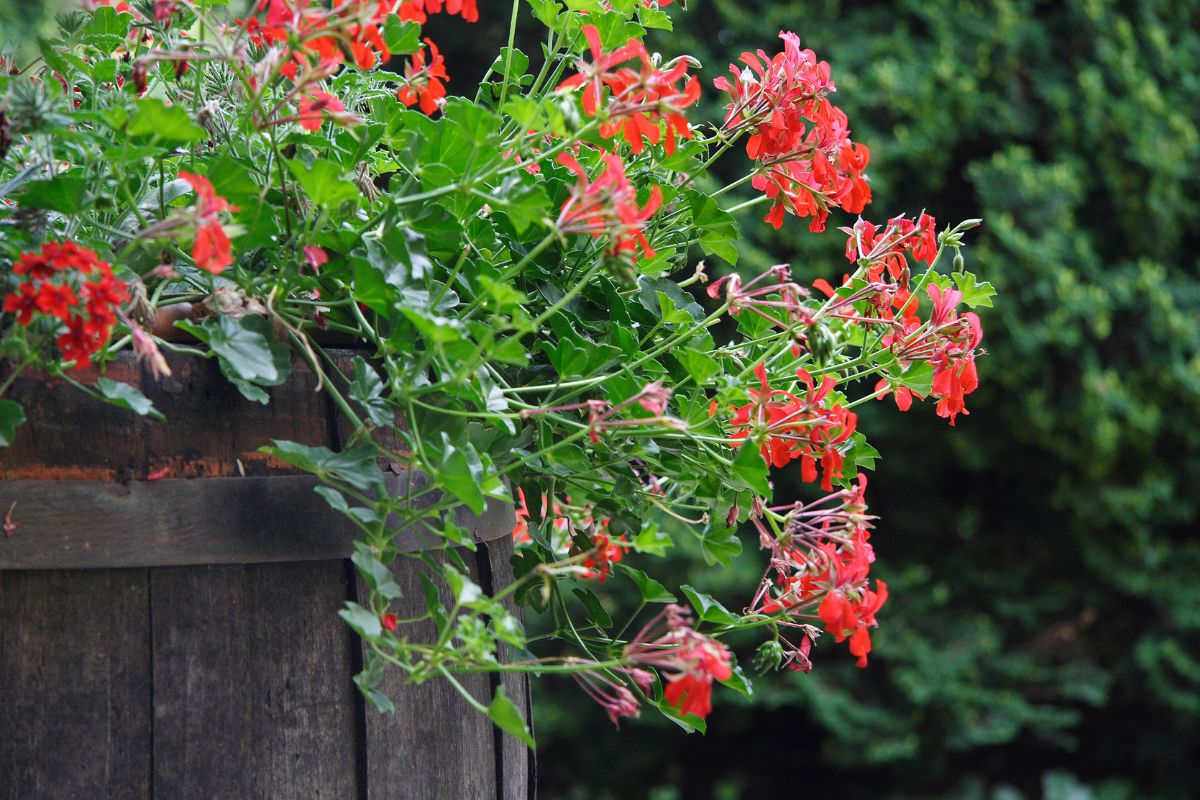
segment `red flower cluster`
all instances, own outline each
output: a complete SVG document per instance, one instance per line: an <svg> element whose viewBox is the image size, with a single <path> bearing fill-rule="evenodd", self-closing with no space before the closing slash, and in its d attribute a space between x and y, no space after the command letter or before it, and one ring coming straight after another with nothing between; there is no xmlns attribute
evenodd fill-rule
<svg viewBox="0 0 1200 800"><path fill-rule="evenodd" d="M399 89L397 96L401 102L410 107L419 101L421 110L427 115L431 115L442 107L446 93L443 81L448 81L449 77L445 70L443 58L432 40L425 38L430 54L427 64L424 47L416 52L405 66L406 85Z"/></svg>
<svg viewBox="0 0 1200 800"><path fill-rule="evenodd" d="M286 61L280 71L294 81L302 70L310 70L316 63L327 73L342 61L343 53L348 53L361 70L367 70L390 59L391 53L383 39L383 24L390 14L395 13L403 20L424 24L428 13L447 11L473 23L480 18L474 0L403 0L397 9L395 0L335 0L331 7L308 0L259 0L258 11L267 11L263 23L256 17L237 20L258 47L284 46L289 48Z"/></svg>
<svg viewBox="0 0 1200 800"><path fill-rule="evenodd" d="M29 326L35 314L56 319L67 328L56 339L65 361L74 361L77 369L88 367L94 354L105 346L116 322L120 305L128 300L127 285L113 276L111 265L99 259L95 252L70 241L58 243L45 243L39 253L24 252L13 266L13 273L25 277L16 290L4 297L4 312L15 314L18 325Z"/></svg>
<svg viewBox="0 0 1200 800"><path fill-rule="evenodd" d="M928 361L933 368L931 394L938 399L936 410L939 417L948 418L952 427L958 414L968 415L964 398L979 386L974 354L982 339L982 329L977 315L970 311L960 315L954 309L962 299L962 293L954 289L943 289L934 283L926 288L933 305L929 320L922 325L918 319L906 317L898 323L900 330L884 336L882 342L891 348L902 365L915 361ZM906 387L898 386L893 389L897 406L906 411L911 405L912 396L921 397ZM874 387L881 399L889 392L889 381L885 377Z"/></svg>
<svg viewBox="0 0 1200 800"><path fill-rule="evenodd" d="M614 154L605 153L602 157L604 168L595 180L590 180L581 165L567 153L558 155L558 162L576 174L578 180L561 211L556 225L563 234L584 233L596 237L607 235L612 239L612 254L641 251L644 258L652 258L655 253L644 236L643 229L646 222L657 212L662 202L662 194L657 186L653 187L650 196L645 205L639 208L636 188L627 178L623 161Z"/></svg>
<svg viewBox="0 0 1200 800"><path fill-rule="evenodd" d="M466 22L476 22L479 18L476 0L441 0L403 0L396 12L402 21L411 21L423 25L427 22L427 14L434 13L441 13L444 7L445 12L452 15L460 15ZM378 0L381 8L385 6L390 8L395 4L390 0Z"/></svg>
<svg viewBox="0 0 1200 800"><path fill-rule="evenodd" d="M518 498L515 507L516 524L511 535L516 545L532 541L528 528L530 513L524 490L518 487L517 494ZM543 496L541 512L544 517L549 509L552 516L554 529L560 532L566 532L570 526L570 520L558 502L548 502L547 498Z"/></svg>
<svg viewBox="0 0 1200 800"><path fill-rule="evenodd" d="M290 48L280 72L294 81L301 70L309 68L314 60L329 67L341 63L344 53L349 53L361 69L370 69L391 57L382 37L381 27L391 4L380 0L336 0L332 8L309 0L260 0L256 10L267 12L264 21L251 17L237 21L247 32L252 42L259 47L284 46ZM292 47L290 41L299 43Z"/></svg>
<svg viewBox="0 0 1200 800"><path fill-rule="evenodd" d="M320 129L327 115L335 124L344 125L356 123L360 121L356 116L346 113L344 105L340 99L322 90L313 90L303 96L296 119L305 130L314 131Z"/></svg>
<svg viewBox="0 0 1200 800"><path fill-rule="evenodd" d="M218 216L221 211L237 211L236 207L230 205L224 198L217 195L211 183L207 178L180 170L179 177L189 183L197 194L197 202L195 206L196 224L196 231L192 255L197 267L217 275L233 263L231 244Z"/></svg>
<svg viewBox="0 0 1200 800"><path fill-rule="evenodd" d="M846 256L848 260L868 267L867 276L868 281L878 281L882 279L884 271L895 281L907 286L908 265L905 253L910 253L915 261L932 265L937 257L938 247L935 218L923 212L915 222L902 215L892 218L881 232L879 226L860 218L853 227L839 229L847 235Z"/></svg>
<svg viewBox="0 0 1200 800"><path fill-rule="evenodd" d="M602 583L607 579L613 564L619 563L623 559L624 551L631 546L623 535L615 538L606 533L597 533L592 540L594 547L582 562L584 567L589 571L584 577L597 580ZM601 524L606 527L609 521L605 519Z"/></svg>
<svg viewBox="0 0 1200 800"><path fill-rule="evenodd" d="M391 55L383 39L382 28L388 16L396 13L401 20L424 24L429 13L447 12L460 15L468 22L478 21L477 0L404 0L398 4L393 0L335 0L332 8L306 0L261 0L257 9L267 11L264 22L255 17L239 21L253 43L261 47L281 46L289 48L280 72L300 85L328 76L334 71L348 52L360 69L370 69L390 59ZM425 113L431 114L439 108L445 96L444 82L449 80L442 58L433 42L426 38L430 51L428 62L424 47L412 56L405 68L406 84L398 90L398 98L408 106L418 103ZM301 117L308 118L302 109ZM335 116L335 121L345 121Z"/></svg>
<svg viewBox="0 0 1200 800"><path fill-rule="evenodd" d="M732 676L732 656L728 649L718 641L693 629L689 611L673 604L668 606L646 626L637 635L624 649L625 662L632 664L657 669L664 675L667 683L663 695L666 701L684 715L689 714L704 718L712 711L711 698L712 682L726 680Z"/></svg>
<svg viewBox="0 0 1200 800"><path fill-rule="evenodd" d="M868 576L875 554L869 541L872 516L867 516L865 499L866 477L860 473L857 487L831 494L809 504L796 504L788 510L782 535L776 535L763 523L761 513L751 516L759 532L762 546L771 551L770 562L751 607L753 613L773 614L786 610L788 619L811 615L812 608L817 605L817 617L839 643L849 638L850 652L858 658L858 666L865 667L871 647L869 628L877 626L875 616L888 598L887 585L879 580L875 591L868 589ZM806 624L780 620L782 624L804 629L805 641L791 647L789 667L807 672L812 667L807 655L815 632Z"/></svg>
<svg viewBox="0 0 1200 800"><path fill-rule="evenodd" d="M834 88L827 62L818 62L812 50L801 50L796 34L781 31L785 49L771 58L763 51L742 53L743 70L731 65L732 80L721 76L713 84L730 96L724 128L730 133L751 130L746 154L757 162L759 170L751 183L774 202L765 220L779 229L786 211L802 218L811 216L810 231L823 231L830 207L840 207L852 213L860 213L872 197L864 171L870 158L868 148L851 140L846 115L826 98Z"/></svg>
<svg viewBox="0 0 1200 800"><path fill-rule="evenodd" d="M657 146L661 141L667 154L674 153L678 137L691 138L692 132L682 111L699 100L700 84L698 77L687 75L688 59L679 58L661 68L657 66L642 43L634 38L612 53L603 54L599 30L592 24L581 28L589 44L593 62L577 61L578 73L562 82L557 89L571 89L584 86L583 107L588 116L595 116L600 111L603 88L608 87L611 96L603 109L605 119L600 126L600 135L607 139L622 135L634 153L642 153L645 141ZM618 65L635 58L640 60L640 70ZM662 129L665 123L665 140Z"/></svg>
<svg viewBox="0 0 1200 800"><path fill-rule="evenodd" d="M820 464L822 489L832 491L832 479L842 477L843 454L839 448L854 434L857 416L837 403L827 408L824 402L836 383L831 376L825 376L819 386L815 386L812 378L805 370L797 370L797 375L806 385L806 391L800 396L781 390L773 390L769 385L764 365L760 364L754 368L760 384L759 390L750 390L756 401L736 409L730 424L737 430L730 436L741 446L747 439L762 436L761 452L766 463L778 468L797 458L801 459L801 474L804 481L813 483L817 478Z"/></svg>
<svg viewBox="0 0 1200 800"><path fill-rule="evenodd" d="M814 315L801 303L810 296L810 292L792 281L789 265L776 265L744 283L736 273L721 277L707 287L707 294L715 300L723 293L729 305L729 313L736 318L742 311L747 310L769 321L775 326L792 334L794 340L793 353L796 357L808 344L808 328L814 320Z"/></svg>
<svg viewBox="0 0 1200 800"><path fill-rule="evenodd" d="M588 696L599 704L605 711L614 725L619 727L620 718L636 718L640 716L640 707L637 699L629 688L607 677L598 670L575 672L575 678ZM652 685L653 677L643 670L616 670L628 673L639 683L644 682L643 691L648 692Z"/></svg>

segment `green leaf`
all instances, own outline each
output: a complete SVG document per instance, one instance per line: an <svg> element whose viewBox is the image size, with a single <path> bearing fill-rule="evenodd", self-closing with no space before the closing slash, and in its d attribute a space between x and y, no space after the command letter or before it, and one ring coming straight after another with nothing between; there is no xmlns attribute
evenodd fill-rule
<svg viewBox="0 0 1200 800"><path fill-rule="evenodd" d="M82 41L87 44L109 53L122 46L132 20L132 15L125 13L117 13L113 8L106 6L101 6L96 8L82 32Z"/></svg>
<svg viewBox="0 0 1200 800"><path fill-rule="evenodd" d="M732 469L736 477L740 479L748 488L760 496L768 498L771 494L771 490L768 480L768 467L757 444L744 439L745 443L739 447L732 463Z"/></svg>
<svg viewBox="0 0 1200 800"><path fill-rule="evenodd" d="M503 363L518 366L526 366L529 362L529 352L518 336L496 340L491 353L493 358Z"/></svg>
<svg viewBox="0 0 1200 800"><path fill-rule="evenodd" d="M735 527L726 527L722 521L710 522L709 526L700 537L700 544L705 562L710 565L718 563L727 568L732 558L740 554L742 550L742 544Z"/></svg>
<svg viewBox="0 0 1200 800"><path fill-rule="evenodd" d="M497 684L494 697L488 708L488 714L493 723L502 730L514 736L532 749L537 746L520 712L511 700L507 698L503 684Z"/></svg>
<svg viewBox="0 0 1200 800"><path fill-rule="evenodd" d="M442 457L435 470L435 476L441 485L469 508L476 515L482 514L486 506L486 500L480 485L479 476L482 466L479 456L472 444L467 444L465 448L460 448L451 444L447 435L443 432L443 450Z"/></svg>
<svg viewBox="0 0 1200 800"><path fill-rule="evenodd" d="M382 396L384 389L383 383L373 368L360 356L353 358L354 378L349 387L349 393L352 399L362 406L371 422L378 427L384 427L393 424L394 416L390 406Z"/></svg>
<svg viewBox="0 0 1200 800"><path fill-rule="evenodd" d="M53 43L44 38L39 36L37 39L38 48L46 65L59 74L67 75L70 71L69 62L66 61L61 53L54 49Z"/></svg>
<svg viewBox="0 0 1200 800"><path fill-rule="evenodd" d="M991 298L997 294L990 282L978 283L974 273L955 273L950 276L963 296L962 302L970 308L983 307L994 307Z"/></svg>
<svg viewBox="0 0 1200 800"><path fill-rule="evenodd" d="M642 571L619 563L616 567L619 572L628 576L637 586L645 603L672 603L676 601L676 597L667 590L665 586Z"/></svg>
<svg viewBox="0 0 1200 800"><path fill-rule="evenodd" d="M659 556L665 555L667 550L675 545L670 535L654 523L646 523L635 536L633 544L636 552Z"/></svg>
<svg viewBox="0 0 1200 800"><path fill-rule="evenodd" d="M456 603L463 605L469 605L475 603L484 597L483 589L468 577L452 566L444 565L443 572Z"/></svg>
<svg viewBox="0 0 1200 800"><path fill-rule="evenodd" d="M389 51L394 55L405 55L417 52L421 47L420 38L421 26L415 23L401 21L398 15L390 14L386 19L383 30L384 43Z"/></svg>
<svg viewBox="0 0 1200 800"><path fill-rule="evenodd" d="M112 405L132 411L141 416L147 416L159 421L164 421L166 417L154 407L152 402L147 398L136 388L127 384L113 381L101 376L97 381L97 387L106 402Z"/></svg>
<svg viewBox="0 0 1200 800"><path fill-rule="evenodd" d="M538 102L533 99L523 95L515 95L506 99L502 111L509 116L523 129L529 129L545 127L544 114Z"/></svg>
<svg viewBox="0 0 1200 800"><path fill-rule="evenodd" d="M592 469L593 463L592 459L583 448L573 444L564 444L546 454L546 458L553 465L561 469L555 471L561 475L585 474Z"/></svg>
<svg viewBox="0 0 1200 800"><path fill-rule="evenodd" d="M18 199L19 205L26 208L51 210L64 214L74 214L86 207L85 194L86 183L83 177L67 173L51 179L31 181L25 184L23 190Z"/></svg>
<svg viewBox="0 0 1200 800"><path fill-rule="evenodd" d="M98 84L105 83L111 83L115 81L117 73L117 61L112 58L100 59L91 69L91 75L93 82Z"/></svg>
<svg viewBox="0 0 1200 800"><path fill-rule="evenodd" d="M351 509L342 493L331 487L321 485L314 487L314 491L324 498L331 507L338 511L345 513L349 513Z"/></svg>
<svg viewBox="0 0 1200 800"><path fill-rule="evenodd" d="M671 355L675 357L699 386L705 386L710 378L720 372L721 368L719 363L713 357L702 351L680 344L670 351Z"/></svg>
<svg viewBox="0 0 1200 800"><path fill-rule="evenodd" d="M395 707L391 700L377 689L385 674L385 660L377 654L369 651L365 655L365 665L363 670L354 677L354 681L364 696L376 710L389 713L394 712Z"/></svg>
<svg viewBox="0 0 1200 800"><path fill-rule="evenodd" d="M878 450L866 440L865 435L857 431L852 438L853 445L852 450L856 469L866 469L875 470L877 461L881 456ZM847 474L852 474L848 469Z"/></svg>
<svg viewBox="0 0 1200 800"><path fill-rule="evenodd" d="M357 201L361 196L359 190L355 184L342 178L342 169L334 162L316 158L311 166L306 166L302 160L292 159L286 162L290 171L307 196L317 205L332 207L347 201Z"/></svg>
<svg viewBox="0 0 1200 800"><path fill-rule="evenodd" d="M193 121L185 109L177 105L169 107L157 98L146 98L138 101L136 109L128 121L125 132L131 136L145 136L169 142L186 143L201 141L208 137L207 132Z"/></svg>
<svg viewBox="0 0 1200 800"><path fill-rule="evenodd" d="M700 621L721 624L732 625L738 623L739 617L731 612L709 595L698 591L689 585L682 585L680 588L695 610Z"/></svg>
<svg viewBox="0 0 1200 800"><path fill-rule="evenodd" d="M926 361L913 361L900 377L894 378L895 382L907 387L914 392L926 397L931 391L933 372L932 366Z"/></svg>
<svg viewBox="0 0 1200 800"><path fill-rule="evenodd" d="M372 612L356 603L348 601L344 605L343 610L339 611L339 616L357 633L364 638L369 639L382 635L382 628L379 618Z"/></svg>
<svg viewBox="0 0 1200 800"><path fill-rule="evenodd" d="M664 312L664 303L660 301L659 294L665 294L669 300L669 305L686 312L693 320L701 320L704 316L703 308L686 292L678 286L675 282L665 278L649 279L643 277L638 280L639 286L638 301L644 308L656 315Z"/></svg>
<svg viewBox="0 0 1200 800"><path fill-rule="evenodd" d="M662 714L689 734L698 732L702 734L706 732L706 724L703 718L692 714L682 715L677 707L672 706L663 698L657 702L657 706Z"/></svg>
<svg viewBox="0 0 1200 800"><path fill-rule="evenodd" d="M521 179L519 175L512 175L505 179L498 190L498 199L502 201L501 209L507 215L518 235L523 235L530 225L540 222L546 217L549 206L549 199L542 184L527 182Z"/></svg>
<svg viewBox="0 0 1200 800"><path fill-rule="evenodd" d="M735 243L740 240L740 233L736 222L732 216L718 207L716 200L706 195L696 194L693 198L691 206L694 227L700 231L699 244L707 252L717 256L731 264L736 264L739 256Z"/></svg>
<svg viewBox="0 0 1200 800"><path fill-rule="evenodd" d="M752 683L738 665L733 665L731 676L724 680L718 681L723 685L736 690L749 700L753 696L753 687Z"/></svg>
<svg viewBox="0 0 1200 800"><path fill-rule="evenodd" d="M10 446L14 440L16 428L25 422L26 418L22 406L17 402L6 399L0 399L0 447Z"/></svg>
<svg viewBox="0 0 1200 800"><path fill-rule="evenodd" d="M606 630L612 627L613 623L611 617L598 598L592 590L581 587L576 587L571 591L579 600L587 612L590 619L597 627Z"/></svg>
<svg viewBox="0 0 1200 800"><path fill-rule="evenodd" d="M396 599L403 596L403 592L395 580L390 569L377 558L368 545L360 541L354 543L355 552L351 557L352 562L358 567L360 573L374 592L388 600Z"/></svg>
<svg viewBox="0 0 1200 800"><path fill-rule="evenodd" d="M342 482L361 490L366 490L381 486L383 482L383 475L376 464L376 449L370 444L361 444L336 453L322 446L311 447L287 440L273 440L273 444L260 448L260 452L265 452L298 468L311 473L322 479L331 479Z"/></svg>
<svg viewBox="0 0 1200 800"><path fill-rule="evenodd" d="M175 324L206 343L232 375L242 380L266 386L281 385L290 372L290 352L286 346L274 340L270 322L265 316L249 314L237 320L222 315L207 320L201 325L181 320Z"/></svg>
<svg viewBox="0 0 1200 800"><path fill-rule="evenodd" d="M497 613L492 616L493 622L493 628L496 636L514 647L521 648L525 647L526 641L525 632L521 621L513 615L508 613Z"/></svg>

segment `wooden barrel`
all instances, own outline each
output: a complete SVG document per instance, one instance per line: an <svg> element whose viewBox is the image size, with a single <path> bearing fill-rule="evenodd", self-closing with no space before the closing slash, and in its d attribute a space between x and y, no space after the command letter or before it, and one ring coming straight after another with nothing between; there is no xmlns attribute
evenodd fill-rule
<svg viewBox="0 0 1200 800"><path fill-rule="evenodd" d="M341 449L339 418L302 363L264 406L243 399L209 360L173 355L172 376L156 381L129 357L109 366L107 377L139 387L169 419L161 424L100 403L62 382L21 376L8 393L29 416L11 447L0 450L0 513L16 525L0 536L0 799L198 798L522 800L533 795L532 757L520 742L499 732L442 680L405 687L393 673L382 688L397 704L394 715L368 709L350 680L362 665L361 645L336 615L341 605L363 593L349 559L353 530L312 491L315 482L256 451L274 438ZM510 580L512 510L493 503L485 517L459 519L476 533L477 551L461 553L488 591ZM519 676L468 675L462 681L485 704L501 679L510 697L528 713L527 683ZM393 606L402 618L425 612L415 560L401 558L394 569L405 596Z"/></svg>

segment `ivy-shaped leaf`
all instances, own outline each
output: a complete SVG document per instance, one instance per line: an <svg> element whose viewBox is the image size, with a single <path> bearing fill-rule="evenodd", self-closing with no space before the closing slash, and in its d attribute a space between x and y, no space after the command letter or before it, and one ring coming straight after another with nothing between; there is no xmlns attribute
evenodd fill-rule
<svg viewBox="0 0 1200 800"><path fill-rule="evenodd" d="M956 286L963 296L962 302L972 309L979 307L994 307L991 298L997 294L990 282L978 283L976 277L973 273L955 273L951 276Z"/></svg>
<svg viewBox="0 0 1200 800"><path fill-rule="evenodd" d="M503 684L497 684L494 697L488 708L489 718L502 730L514 736L532 749L537 746L519 710L506 695Z"/></svg>
<svg viewBox="0 0 1200 800"><path fill-rule="evenodd" d="M132 411L141 416L147 416L159 421L165 421L164 415L156 409L151 401L147 398L136 388L128 384L113 381L101 376L97 381L97 388L105 401L112 405Z"/></svg>
<svg viewBox="0 0 1200 800"><path fill-rule="evenodd" d="M193 121L186 110L179 106L168 106L161 100L151 97L138 101L136 109L128 121L125 131L129 136L144 136L168 142L189 143L203 140L208 137L207 132Z"/></svg>
<svg viewBox="0 0 1200 800"><path fill-rule="evenodd" d="M6 447L11 445L14 439L16 429L27 420L22 407L19 403L6 399L0 399L0 447Z"/></svg>
<svg viewBox="0 0 1200 800"><path fill-rule="evenodd" d="M402 597L403 593L400 587L396 582L390 569L377 558L368 545L360 541L354 544L355 553L350 558L372 590L383 598L390 600Z"/></svg>
<svg viewBox="0 0 1200 800"><path fill-rule="evenodd" d="M348 201L357 201L361 196L359 190L355 184L343 178L341 167L333 162L322 159L315 159L310 167L298 159L291 159L286 162L292 175L312 202L320 206L333 207Z"/></svg>
<svg viewBox="0 0 1200 800"><path fill-rule="evenodd" d="M628 576L637 586L640 592L643 603L671 603L676 602L676 598L665 586L642 571L619 563L616 567L619 572Z"/></svg>
<svg viewBox="0 0 1200 800"><path fill-rule="evenodd" d="M731 612L709 595L698 591L689 585L682 585L680 588L695 610L700 621L721 624L734 625L738 623L739 617Z"/></svg>
<svg viewBox="0 0 1200 800"><path fill-rule="evenodd" d="M739 447L732 463L732 470L735 476L748 488L760 496L768 498L771 494L771 490L768 480L768 468L758 446L752 442L745 440L746 444Z"/></svg>
<svg viewBox="0 0 1200 800"><path fill-rule="evenodd" d="M382 626L378 616L354 602L346 601L339 615L352 629L362 637L366 639L376 638L382 634Z"/></svg>
<svg viewBox="0 0 1200 800"><path fill-rule="evenodd" d="M337 453L322 446L308 446L285 440L273 440L273 445L263 446L260 450L324 480L331 479L342 482L360 490L369 490L383 485L383 476L376 462L376 450L372 445L361 444Z"/></svg>

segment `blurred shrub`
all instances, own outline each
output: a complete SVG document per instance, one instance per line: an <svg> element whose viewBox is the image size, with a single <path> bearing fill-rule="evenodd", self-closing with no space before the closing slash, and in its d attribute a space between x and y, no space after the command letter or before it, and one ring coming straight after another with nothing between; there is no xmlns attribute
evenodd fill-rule
<svg viewBox="0 0 1200 800"><path fill-rule="evenodd" d="M658 44L666 54L692 53L714 77L744 49L777 49L776 31L789 28L831 65L856 138L871 146L875 200L865 216L876 222L925 204L942 224L980 215L986 222L970 253L973 270L1003 291L1003 303L983 314L989 356L980 362L981 388L968 404L973 414L949 432L927 406L902 415L879 403L866 425L885 458L872 482L872 506L881 514L876 571L893 587L868 671L859 672L831 645L820 646L813 675L779 676L751 710L728 703L713 714L707 741L641 730L577 741L566 692L538 696L549 744L540 761L549 796L608 797L600 787L677 786L678 798L765 797L768 791L835 791L837 797L1195 797L1200 784L1200 530L1200 135L1200 2L902 0L898 2L696 0ZM840 235L811 236L793 224L778 234L749 215L743 223L751 267L787 260L806 278L840 276ZM744 604L750 570L731 574L730 605ZM886 457L904 452L904 475Z"/></svg>

